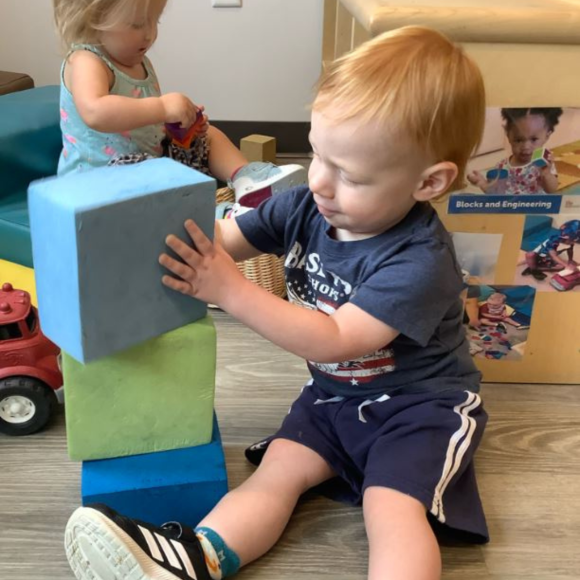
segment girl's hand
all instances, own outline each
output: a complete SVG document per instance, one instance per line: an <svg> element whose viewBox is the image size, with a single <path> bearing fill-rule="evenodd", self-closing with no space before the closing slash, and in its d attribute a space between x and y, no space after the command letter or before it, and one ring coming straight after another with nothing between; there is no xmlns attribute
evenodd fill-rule
<svg viewBox="0 0 580 580"><path fill-rule="evenodd" d="M547 150L546 153L545 160L546 158L547 165L544 166L540 168L540 172L542 175L551 174L554 167L554 159L553 155L551 151Z"/></svg>
<svg viewBox="0 0 580 580"><path fill-rule="evenodd" d="M169 93L160 97L165 111L164 123L180 123L182 127L189 128L195 121L197 113L197 108L193 102L188 97L181 93Z"/></svg>
<svg viewBox="0 0 580 580"><path fill-rule="evenodd" d="M202 105L198 105L198 110L202 113L203 117L202 116L203 120L200 124L199 129L199 134L204 135L208 132L209 127L210 123L209 122L208 117L205 113L205 107Z"/></svg>
<svg viewBox="0 0 580 580"><path fill-rule="evenodd" d="M549 165L540 168L540 173L539 182L546 193L557 193L559 186L559 182L555 165L554 157L551 151L546 150L546 160Z"/></svg>
<svg viewBox="0 0 580 580"><path fill-rule="evenodd" d="M486 188L489 185L485 177L481 172L477 171L472 171L466 176L469 183L482 189Z"/></svg>
<svg viewBox="0 0 580 580"><path fill-rule="evenodd" d="M166 238L166 243L184 262L178 261L166 254L162 254L159 259L160 264L169 270L175 277L166 275L162 279L163 284L174 290L206 302L222 306L227 297L235 295L236 289L245 279L233 260L221 246L218 239L212 243L195 223L189 219L185 223L185 228L193 243L193 247L188 245L172 234Z"/></svg>

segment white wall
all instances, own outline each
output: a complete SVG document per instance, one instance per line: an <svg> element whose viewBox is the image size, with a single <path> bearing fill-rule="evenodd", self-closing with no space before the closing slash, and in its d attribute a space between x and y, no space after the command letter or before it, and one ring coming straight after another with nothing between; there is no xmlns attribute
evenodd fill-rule
<svg viewBox="0 0 580 580"><path fill-rule="evenodd" d="M164 91L180 91L186 93L197 103L204 104L210 117L218 120L263 121L306 121L309 117L306 107L311 97L311 89L319 74L321 59L323 0L243 0L243 8L211 8L211 0L170 0L161 22L159 39L149 54L156 68ZM57 83L61 58L59 46L53 28L51 0L0 0L0 70L9 70L31 74L38 86Z"/></svg>

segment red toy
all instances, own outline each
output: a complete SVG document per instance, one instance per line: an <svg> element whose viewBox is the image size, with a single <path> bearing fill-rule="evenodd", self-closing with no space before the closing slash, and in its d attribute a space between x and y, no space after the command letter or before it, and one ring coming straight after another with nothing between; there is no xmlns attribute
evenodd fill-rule
<svg viewBox="0 0 580 580"><path fill-rule="evenodd" d="M577 270L569 270L560 272L554 275L550 281L550 284L557 290L562 292L571 290L580 284L580 270L576 269Z"/></svg>
<svg viewBox="0 0 580 580"><path fill-rule="evenodd" d="M5 283L0 290L0 432L10 435L27 435L35 432L44 427L50 418L57 400L55 392L62 387L63 381L59 363L60 349L43 335L40 327L37 309L32 305L28 292L14 289L11 284Z"/></svg>

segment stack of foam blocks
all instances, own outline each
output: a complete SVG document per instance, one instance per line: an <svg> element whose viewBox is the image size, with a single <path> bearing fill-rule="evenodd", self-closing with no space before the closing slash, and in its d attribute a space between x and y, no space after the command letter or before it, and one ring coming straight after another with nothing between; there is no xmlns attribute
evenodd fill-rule
<svg viewBox="0 0 580 580"><path fill-rule="evenodd" d="M68 450L72 460L82 460L82 503L102 502L131 517L158 524L175 519L194 526L227 491L224 456L214 412L216 337L212 319L207 316L206 304L174 292L161 284L163 272L157 257L166 250L165 237L172 232L186 239L183 223L190 216L210 238L214 235L215 180L169 159L156 159L133 165L103 168L68 176L37 181L29 188L29 204L39 309L43 332L62 349Z"/></svg>

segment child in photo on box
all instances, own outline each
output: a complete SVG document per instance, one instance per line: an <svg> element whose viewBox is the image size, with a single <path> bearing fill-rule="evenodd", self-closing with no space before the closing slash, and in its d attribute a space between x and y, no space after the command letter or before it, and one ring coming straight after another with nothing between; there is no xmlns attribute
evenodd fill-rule
<svg viewBox="0 0 580 580"><path fill-rule="evenodd" d="M486 175L478 171L473 171L468 174L467 178L470 183L480 188L484 193L493 194L526 195L538 195L552 193L558 191L558 176L552 152L545 148L542 158L534 159L534 152L542 149L554 131L563 112L562 108L502 108L501 112L505 130L511 149L511 155L501 161Z"/></svg>
<svg viewBox="0 0 580 580"><path fill-rule="evenodd" d="M475 477L473 458L487 419L479 394L480 376L471 358L463 327L462 275L450 237L429 202L462 181L467 161L481 139L485 110L484 86L479 70L462 49L437 32L421 27L405 27L376 37L328 66L321 77L313 105L310 138L314 155L309 171L309 186L295 188L265 201L257 210L217 223L215 242L210 242L190 219L184 223L193 245L169 235L166 243L183 261L162 254L160 261L172 275L163 277L163 283L174 290L215 304L278 346L306 360L311 376L275 435L248 448L247 457L259 467L248 480L225 496L194 530L179 524L158 527L126 518L103 505L80 508L70 517L65 538L70 563L78 579L93 579L95 573L121 578L129 568L136 577L150 580L215 579L230 576L271 549L281 536L302 493L321 484L329 496L362 505L369 542L369 580L439 580L442 560L434 531L444 531L463 541L482 543L489 539ZM286 256L285 271L290 301L285 301L243 277L234 262L268 252Z"/></svg>
<svg viewBox="0 0 580 580"><path fill-rule="evenodd" d="M167 145L165 124L176 124L188 129L198 118L201 133L183 159L192 167L228 183L235 190L237 202L253 207L273 193L306 182L306 170L298 165L277 166L267 163L249 163L223 132L209 124L204 107L194 104L186 95L179 93L162 94L153 65L146 55L156 40L158 25L168 0L53 0L56 26L67 51L61 70L61 89L60 112L63 147L58 167L59 176L106 165L131 163L162 156Z"/></svg>
<svg viewBox="0 0 580 580"><path fill-rule="evenodd" d="M478 310L479 314L478 318L481 326L491 326L506 331L505 323L517 328L520 329L529 328L513 320L508 313L507 302L507 296L499 292L493 292L484 303L480 305Z"/></svg>
<svg viewBox="0 0 580 580"><path fill-rule="evenodd" d="M567 270L574 272L578 272L578 265L574 258L574 253L575 245L580 243L580 220L577 219L566 222L560 226L558 232L550 236L534 249L525 254L526 267L522 272L522 276L531 276L540 281L546 280L547 275L545 272L555 272Z"/></svg>

